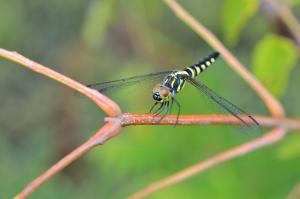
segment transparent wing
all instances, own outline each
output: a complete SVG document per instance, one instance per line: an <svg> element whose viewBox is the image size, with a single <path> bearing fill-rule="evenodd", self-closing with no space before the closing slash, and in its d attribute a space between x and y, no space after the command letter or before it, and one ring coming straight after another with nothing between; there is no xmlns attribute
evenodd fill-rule
<svg viewBox="0 0 300 199"><path fill-rule="evenodd" d="M135 76L127 78L111 81L105 82L95 83L87 85L88 87L93 88L99 91L100 92L104 92L120 88L129 86L134 85L142 81L144 81L152 79L158 79L163 77L170 73L174 72L172 71L162 71L164 72L152 73L145 75Z"/></svg>
<svg viewBox="0 0 300 199"><path fill-rule="evenodd" d="M204 84L196 80L189 77L187 77L187 81L197 88L198 88L199 91L207 96L220 106L225 110L231 114L246 125L248 127L258 127L259 129L259 124L251 115L244 111L240 108L230 102L217 94L209 88ZM243 115L247 116L247 119L246 120L239 116L239 115Z"/></svg>

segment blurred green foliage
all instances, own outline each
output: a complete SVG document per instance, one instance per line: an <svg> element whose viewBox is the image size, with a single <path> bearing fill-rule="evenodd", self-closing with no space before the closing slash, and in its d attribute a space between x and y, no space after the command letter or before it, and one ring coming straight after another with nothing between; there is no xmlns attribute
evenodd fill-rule
<svg viewBox="0 0 300 199"><path fill-rule="evenodd" d="M300 152L300 148L299 144L300 140L300 136L298 135L294 135L296 136L292 136L285 140L279 148L278 147L277 154L278 158L282 159L283 160L288 160L290 159L299 157Z"/></svg>
<svg viewBox="0 0 300 199"><path fill-rule="evenodd" d="M140 74L181 68L195 62L213 51L206 43L176 17L162 1L70 0L34 1L0 0L0 47L10 50L15 50L31 58L83 83L101 82ZM0 177L0 198L11 198L30 181L93 134L103 123L104 114L89 101L75 96L73 91L55 82L8 61L0 59L1 70L0 75L1 112L0 117ZM225 150L254 138L252 134L243 134L243 129L219 126L132 126L124 129L121 135L98 147L67 168L33 194L31 198L123 198L154 181L162 178ZM280 26L266 13L267 7L263 6L259 9L259 1L235 0L215 1L200 1L188 0L179 2L214 33L231 46L233 53L247 66L253 65L254 72L267 86L273 93L280 97L289 116L300 117L300 108L299 77L300 73L298 57L292 38L281 34L287 30ZM262 198L266 199L284 198L300 178L298 136L292 134L283 142L227 162L210 169L183 182L154 194L148 198ZM208 71L198 78L218 93L249 112L255 114L269 114L262 102L240 77L229 68L221 57ZM121 106L124 112L147 112L152 103L150 82L110 94ZM193 87L188 86L178 96L182 106L182 114L219 113ZM297 3L293 3L294 12L298 14L300 10Z"/></svg>
<svg viewBox="0 0 300 199"><path fill-rule="evenodd" d="M285 0L282 2L286 2L290 7L297 6L300 4L300 0Z"/></svg>
<svg viewBox="0 0 300 199"><path fill-rule="evenodd" d="M93 1L89 6L89 10L87 11L86 18L83 24L84 24L83 28L82 29L83 39L86 44L90 47L95 47L101 45L102 41L105 37L106 32L109 27L109 25L111 25L113 18L114 18L116 9L115 4L115 0L106 0L102 1Z"/></svg>
<svg viewBox="0 0 300 199"><path fill-rule="evenodd" d="M225 41L232 45L237 43L237 42L240 37L241 32L245 26L246 26L248 21L255 15L258 10L260 2L259 0L224 0L223 2L222 13L221 20L222 18L222 25L224 33L225 39Z"/></svg>

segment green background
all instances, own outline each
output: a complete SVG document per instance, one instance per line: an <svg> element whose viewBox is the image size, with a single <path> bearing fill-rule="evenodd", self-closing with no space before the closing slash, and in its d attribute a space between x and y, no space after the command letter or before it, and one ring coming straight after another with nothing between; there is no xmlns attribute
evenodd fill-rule
<svg viewBox="0 0 300 199"><path fill-rule="evenodd" d="M105 81L137 75L167 70L179 69L196 62L214 50L177 18L162 1L118 0L96 0L92 1L66 0L36 1L0 0L0 47L9 50L13 50L74 79L85 84ZM0 59L0 198L11 198L21 190L25 185L91 136L103 123L104 113L86 98L76 96L72 90L58 83L7 60ZM151 183L225 150L257 137L257 133L247 133L246 129L222 126L131 126L123 129L121 134L103 145L96 148L64 170L35 192L30 198L123 198ZM262 5L259 1L249 0L200 1L188 0L180 2L187 10L222 40L225 44L267 87L282 103L289 117L299 117L300 110L299 76L300 72L297 46L284 27L280 25L267 5ZM284 198L300 180L300 136L292 133L279 143L221 164L182 182L153 194L148 198L242 198L246 199L261 198L267 199ZM222 57L198 78L215 91L251 114L270 115L261 100L247 85L225 62ZM151 91L152 82L143 82L138 86L111 93L112 98L118 102L124 112L146 113L152 104ZM178 96L182 107L182 114L224 113L188 85ZM287 2L300 17L299 1L295 0Z"/></svg>

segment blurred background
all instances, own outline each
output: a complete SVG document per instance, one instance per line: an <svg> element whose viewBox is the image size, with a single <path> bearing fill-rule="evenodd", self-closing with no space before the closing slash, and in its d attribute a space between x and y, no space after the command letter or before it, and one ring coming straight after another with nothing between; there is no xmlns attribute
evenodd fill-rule
<svg viewBox="0 0 300 199"><path fill-rule="evenodd" d="M27 57L85 84L112 80L132 76L167 70L180 69L197 61L214 51L205 41L179 20L162 1L118 0L68 0L36 1L0 0L0 48L17 51ZM0 198L11 198L22 189L25 185L91 136L103 123L104 114L88 99L74 95L74 91L56 82L9 61L0 58ZM123 129L122 134L93 150L57 175L31 196L31 198L123 198L151 183L227 149L255 138L257 134L245 133L244 129L224 126L131 126ZM267 87L283 104L289 117L299 117L300 113L299 46L289 30L268 2L255 0L234 0L210 1L180 0L181 4L194 16L222 40L225 44ZM174 186L169 187L150 196L149 198L270 198L285 198L300 180L300 134L291 134L281 142L219 165ZM236 73L232 71L222 57L198 78L219 94L250 113L269 115L268 111L258 97ZM151 89L152 83L142 82L136 87L121 90L108 94L119 103L124 112L146 113L152 105ZM187 86L178 96L184 114L220 113L218 109L191 87ZM300 17L300 0L287 0L282 2L289 6L296 16Z"/></svg>

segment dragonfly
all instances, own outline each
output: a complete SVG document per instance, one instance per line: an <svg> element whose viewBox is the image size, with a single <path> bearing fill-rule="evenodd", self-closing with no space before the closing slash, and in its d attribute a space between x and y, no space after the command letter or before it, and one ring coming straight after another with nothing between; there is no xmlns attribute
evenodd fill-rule
<svg viewBox="0 0 300 199"><path fill-rule="evenodd" d="M203 83L197 80L196 77L204 71L216 61L220 54L218 52L214 52L209 55L195 64L186 67L182 70L175 70L152 73L144 75L135 76L127 78L111 81L89 84L88 87L98 90L100 92L105 93L105 92L136 84L146 80L163 78L162 82L157 84L153 87L152 94L153 99L154 103L149 112L158 115L162 115L161 120L162 120L164 116L172 112L173 105L177 105L177 116L176 123L177 123L180 112L181 107L179 102L176 98L176 94L182 91L187 82L188 83L195 87L198 91L206 96L213 102L220 106L220 107L240 121L244 125L248 127L259 127L259 123L249 114L240 108L224 98L219 95L212 90ZM247 116L243 118L241 115Z"/></svg>

